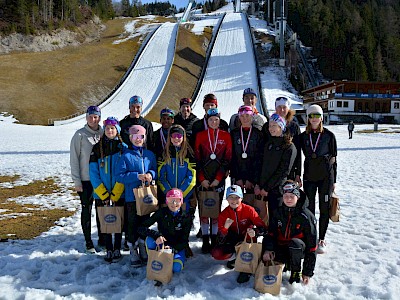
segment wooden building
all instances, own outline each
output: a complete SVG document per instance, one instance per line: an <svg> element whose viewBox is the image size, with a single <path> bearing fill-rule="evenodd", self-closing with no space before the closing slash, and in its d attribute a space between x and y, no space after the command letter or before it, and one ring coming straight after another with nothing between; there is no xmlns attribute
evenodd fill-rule
<svg viewBox="0 0 400 300"><path fill-rule="evenodd" d="M333 81L302 91L305 109L312 104L317 104L321 106L325 113L324 120L327 124L331 123L347 123L351 120L358 123L380 122L383 123L400 123L400 83L390 82L359 82L342 80L344 81Z"/></svg>

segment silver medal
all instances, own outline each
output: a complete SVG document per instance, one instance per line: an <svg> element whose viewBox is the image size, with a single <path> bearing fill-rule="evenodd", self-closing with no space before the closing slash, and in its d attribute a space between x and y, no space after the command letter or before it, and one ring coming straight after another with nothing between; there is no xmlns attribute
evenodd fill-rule
<svg viewBox="0 0 400 300"><path fill-rule="evenodd" d="M211 159L214 160L216 159L216 156L213 152L210 156Z"/></svg>
<svg viewBox="0 0 400 300"><path fill-rule="evenodd" d="M243 152L245 153L242 153L242 158L245 159L248 157L247 153Z"/></svg>

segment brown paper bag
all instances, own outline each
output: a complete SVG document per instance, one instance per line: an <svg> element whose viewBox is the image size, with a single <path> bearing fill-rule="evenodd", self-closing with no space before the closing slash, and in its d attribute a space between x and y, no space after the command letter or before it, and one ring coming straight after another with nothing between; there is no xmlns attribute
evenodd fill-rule
<svg viewBox="0 0 400 300"><path fill-rule="evenodd" d="M340 215L340 211L339 198L335 193L333 193L330 199L330 202L329 215L332 222L339 222Z"/></svg>
<svg viewBox="0 0 400 300"><path fill-rule="evenodd" d="M217 218L218 218L220 211L220 204L219 193L215 191L199 191L199 209L200 217Z"/></svg>
<svg viewBox="0 0 400 300"><path fill-rule="evenodd" d="M266 225L268 226L269 222L269 216L268 205L268 201L266 201L266 197L260 196L256 197L254 201L254 207L257 212Z"/></svg>
<svg viewBox="0 0 400 300"><path fill-rule="evenodd" d="M248 235L247 232L243 242L235 246L236 254L235 267L235 271L248 273L255 274L261 257L262 249L262 244L255 242L250 238L250 243L246 242L246 236Z"/></svg>
<svg viewBox="0 0 400 300"><path fill-rule="evenodd" d="M254 207L254 203L255 197L254 193L252 193L246 194L248 193L244 194L243 198L243 202L246 204L250 205L250 206Z"/></svg>
<svg viewBox="0 0 400 300"><path fill-rule="evenodd" d="M164 248L153 250L148 250L148 260L146 270L147 275L145 276L149 280L156 280L166 284L170 282L172 278L173 274L173 263L174 255L170 249L166 249Z"/></svg>
<svg viewBox="0 0 400 300"><path fill-rule="evenodd" d="M100 229L102 233L121 233L124 222L124 207L122 206L99 206L98 208L97 206L97 211L100 223Z"/></svg>
<svg viewBox="0 0 400 300"><path fill-rule="evenodd" d="M284 265L280 263L271 261L271 264L264 265L264 261L261 261L258 266L255 276L255 284L254 288L259 292L264 293L268 293L274 295L279 295L282 281L282 272Z"/></svg>
<svg viewBox="0 0 400 300"><path fill-rule="evenodd" d="M134 195L135 195L137 214L139 216L141 216L149 214L158 210L157 189L156 185L151 185L147 186L143 185L141 186L133 189Z"/></svg>

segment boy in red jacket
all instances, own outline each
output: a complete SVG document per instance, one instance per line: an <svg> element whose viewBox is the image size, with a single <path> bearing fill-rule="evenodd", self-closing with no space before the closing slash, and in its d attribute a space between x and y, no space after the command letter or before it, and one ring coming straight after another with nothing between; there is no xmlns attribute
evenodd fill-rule
<svg viewBox="0 0 400 300"><path fill-rule="evenodd" d="M218 240L217 245L211 252L213 257L218 260L223 260L234 257L236 244L244 240L246 233L252 238L263 235L266 230L266 226L253 207L242 203L243 195L241 187L237 185L233 185L227 188L226 197L229 204L220 214L218 218ZM240 273L237 279L237 283L243 283L248 281L251 274L245 273ZM233 270L234 266L235 260L234 258L228 261L227 267Z"/></svg>

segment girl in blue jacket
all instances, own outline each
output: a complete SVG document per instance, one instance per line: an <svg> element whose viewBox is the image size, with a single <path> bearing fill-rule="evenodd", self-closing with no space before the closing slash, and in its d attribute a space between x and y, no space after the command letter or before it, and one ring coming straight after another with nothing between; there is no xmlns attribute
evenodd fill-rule
<svg viewBox="0 0 400 300"><path fill-rule="evenodd" d="M99 206L109 205L111 203L116 206L124 206L124 185L118 180L117 173L117 166L121 158L123 148L128 146L122 142L120 134L121 129L117 118L113 117L109 117L103 122L104 128L104 133L99 142L93 148L90 159L89 168L90 180L94 189L94 197ZM115 240L113 245L111 234L104 234L107 252L105 259L108 263L120 259L122 255L120 254L122 233L115 233Z"/></svg>
<svg viewBox="0 0 400 300"><path fill-rule="evenodd" d="M131 266L135 267L139 267L147 262L147 255L143 239L139 239L138 229L144 221L150 217L150 215L138 216L136 208L136 201L133 190L145 184L149 184L156 179L156 172L157 168L156 159L154 153L145 148L146 130L143 126L138 125L134 125L129 128L129 137L132 144L132 149L125 149L121 159L118 165L118 174L122 182L125 186L125 206L127 221L127 238L131 256Z"/></svg>
<svg viewBox="0 0 400 300"><path fill-rule="evenodd" d="M184 206L183 208L188 214L190 209L190 200L192 197L194 187L196 183L196 172L193 151L189 145L184 128L179 125L173 125L169 131L165 148L163 152L163 160L159 161L158 172L159 179L158 183L161 191L165 194L174 187L182 190L184 199Z"/></svg>

